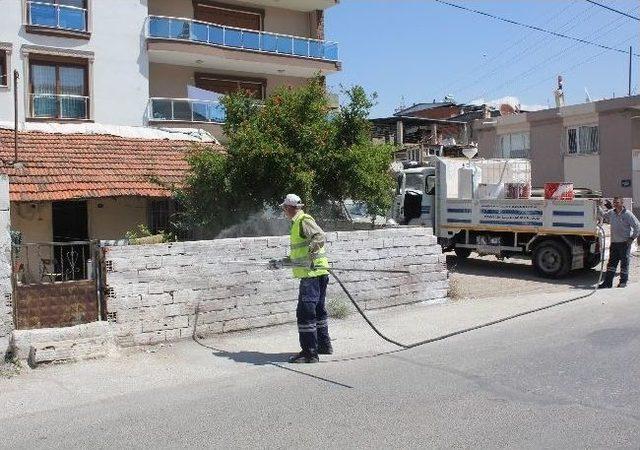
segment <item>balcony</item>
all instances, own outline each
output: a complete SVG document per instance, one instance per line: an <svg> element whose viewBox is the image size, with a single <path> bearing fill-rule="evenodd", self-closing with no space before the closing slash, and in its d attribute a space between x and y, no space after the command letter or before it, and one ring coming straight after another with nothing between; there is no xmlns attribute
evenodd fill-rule
<svg viewBox="0 0 640 450"><path fill-rule="evenodd" d="M149 16L146 29L150 61L161 63L244 71L252 73L279 74L308 77L318 72L323 73L334 72L340 70L337 43L308 38L226 26L197 21L190 19L159 16Z"/></svg>
<svg viewBox="0 0 640 450"><path fill-rule="evenodd" d="M85 96L60 94L36 93L38 94L30 94L30 113L29 118L34 119L42 119L85 120L89 119L89 97Z"/></svg>
<svg viewBox="0 0 640 450"><path fill-rule="evenodd" d="M87 10L88 9L45 2L27 1L27 24L30 30L28 31L45 30L87 34Z"/></svg>
<svg viewBox="0 0 640 450"><path fill-rule="evenodd" d="M170 98L160 98L156 97L149 100L148 109L148 118L149 122L181 122L204 123L224 123L226 119L226 112L224 107L220 102L211 100L180 99Z"/></svg>

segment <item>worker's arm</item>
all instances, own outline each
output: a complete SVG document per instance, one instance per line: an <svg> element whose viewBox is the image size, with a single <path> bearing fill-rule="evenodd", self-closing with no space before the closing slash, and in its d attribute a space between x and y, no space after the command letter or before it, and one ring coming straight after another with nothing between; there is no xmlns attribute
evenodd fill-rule
<svg viewBox="0 0 640 450"><path fill-rule="evenodd" d="M639 221L634 214L630 211L628 211L628 216L632 233L630 240L632 242L637 239L640 234L640 223Z"/></svg>
<svg viewBox="0 0 640 450"><path fill-rule="evenodd" d="M302 230L304 235L309 241L309 253L311 259L315 259L317 253L325 244L325 235L323 231L317 224L313 219L304 219L302 222Z"/></svg>

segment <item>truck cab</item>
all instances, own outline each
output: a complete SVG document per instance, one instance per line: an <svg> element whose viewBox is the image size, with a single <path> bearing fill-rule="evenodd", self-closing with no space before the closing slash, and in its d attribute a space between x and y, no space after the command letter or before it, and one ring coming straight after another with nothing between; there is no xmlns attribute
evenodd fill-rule
<svg viewBox="0 0 640 450"><path fill-rule="evenodd" d="M397 219L400 224L407 225L421 225L433 227L435 223L435 188L436 182L435 167L431 166L424 166L405 169L398 174L396 192L393 207L393 217Z"/></svg>

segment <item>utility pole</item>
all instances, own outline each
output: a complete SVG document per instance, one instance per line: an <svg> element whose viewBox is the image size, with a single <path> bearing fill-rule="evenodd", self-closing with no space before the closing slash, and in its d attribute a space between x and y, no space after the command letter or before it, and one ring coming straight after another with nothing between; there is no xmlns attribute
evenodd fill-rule
<svg viewBox="0 0 640 450"><path fill-rule="evenodd" d="M630 45L629 48L629 97L631 97L631 67L632 61L631 57L633 54L633 49Z"/></svg>
<svg viewBox="0 0 640 450"><path fill-rule="evenodd" d="M14 70L13 77L14 104L14 159L13 164L16 164L18 161L18 84L19 74L18 70Z"/></svg>

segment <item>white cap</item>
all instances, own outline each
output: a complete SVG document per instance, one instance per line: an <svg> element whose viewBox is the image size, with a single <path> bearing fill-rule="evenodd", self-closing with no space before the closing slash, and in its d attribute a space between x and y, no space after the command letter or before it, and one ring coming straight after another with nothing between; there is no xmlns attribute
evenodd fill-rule
<svg viewBox="0 0 640 450"><path fill-rule="evenodd" d="M287 194L282 204L280 204L280 207L288 206L292 206L298 208L300 208L304 206L302 202L300 197L295 194Z"/></svg>

